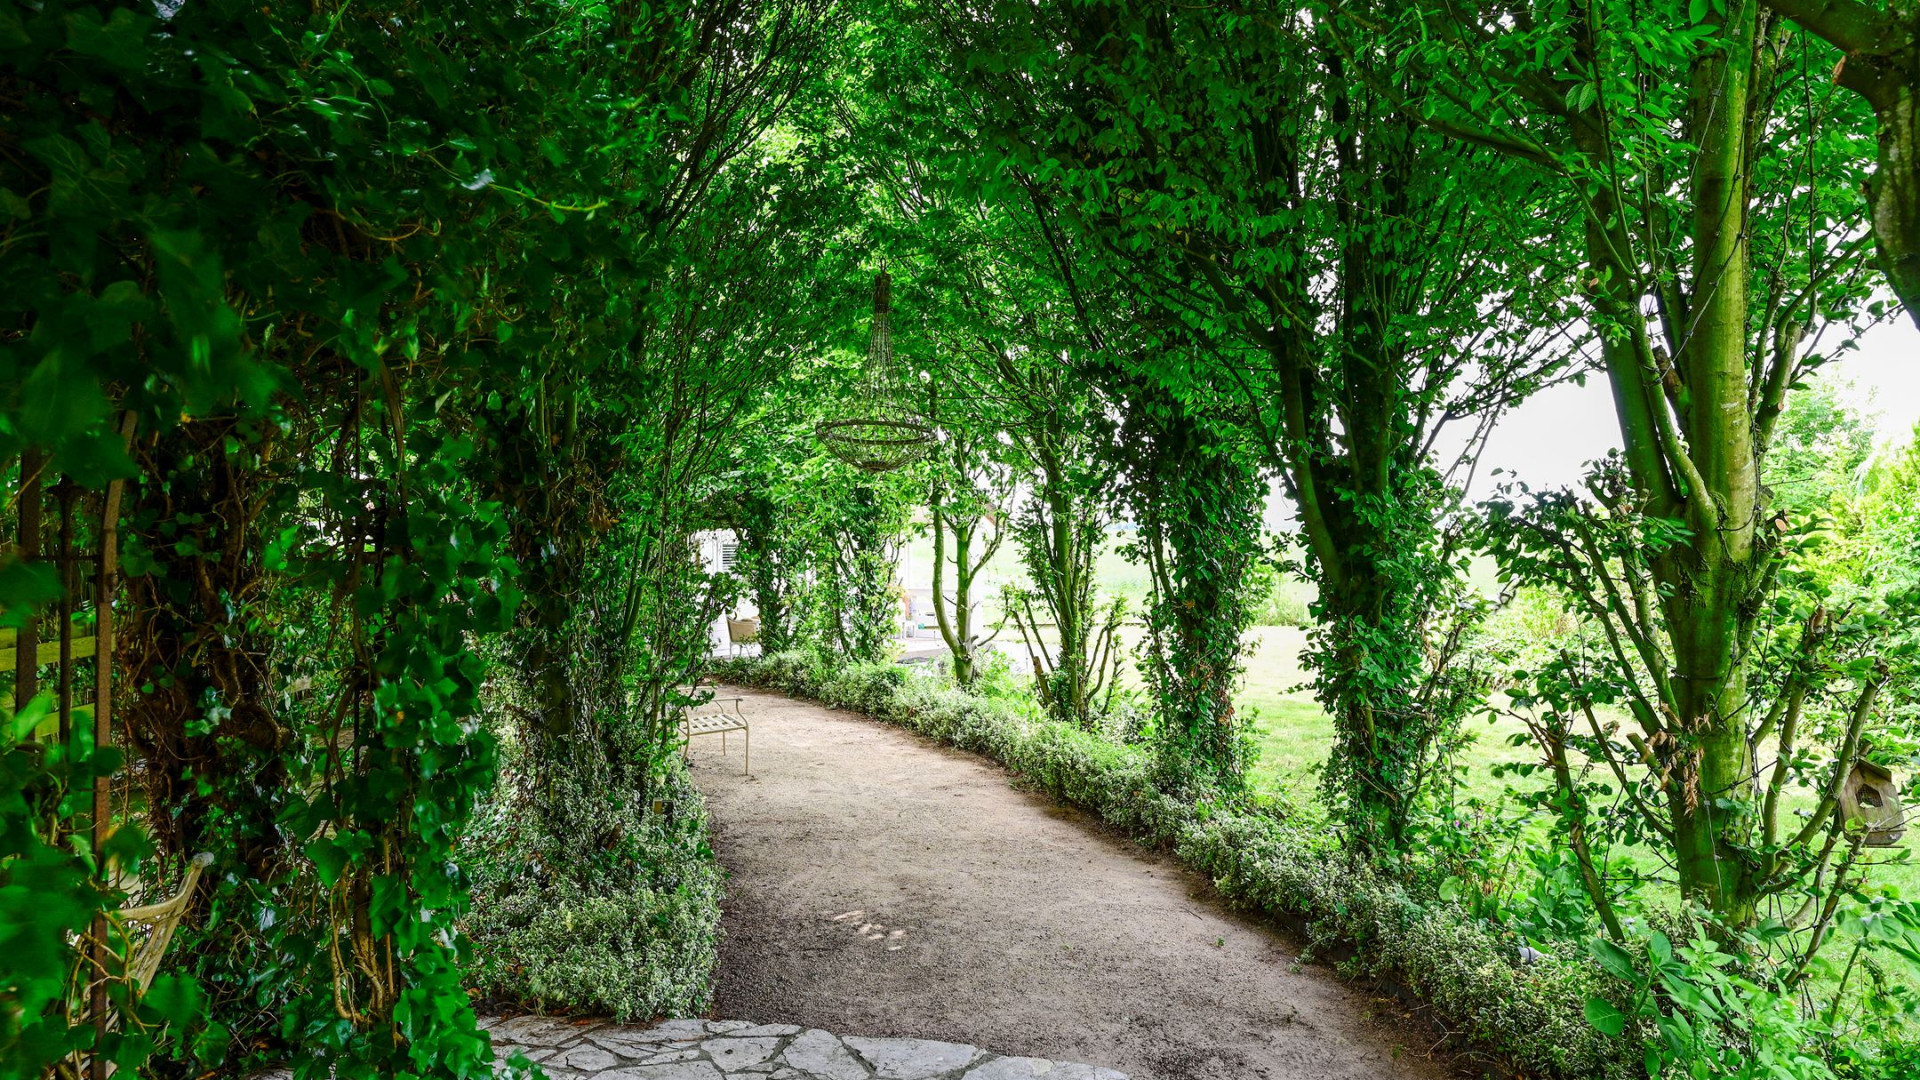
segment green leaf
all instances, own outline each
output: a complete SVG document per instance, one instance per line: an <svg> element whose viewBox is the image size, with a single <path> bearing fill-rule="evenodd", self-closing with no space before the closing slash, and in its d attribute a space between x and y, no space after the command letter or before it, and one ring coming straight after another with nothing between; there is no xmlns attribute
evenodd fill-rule
<svg viewBox="0 0 1920 1080"><path fill-rule="evenodd" d="M1639 974L1633 957L1617 944L1600 937L1590 942L1590 952L1607 972L1622 981L1633 982L1638 980Z"/></svg>
<svg viewBox="0 0 1920 1080"><path fill-rule="evenodd" d="M1608 1000L1597 996L1588 996L1583 1009L1585 1017L1590 1024L1602 1033L1611 1037L1618 1037L1625 1031L1627 1016Z"/></svg>
<svg viewBox="0 0 1920 1080"><path fill-rule="evenodd" d="M80 434L107 414L108 403L93 372L65 352L56 350L41 361L28 376L22 389L21 431L29 441L42 446L51 446Z"/></svg>
<svg viewBox="0 0 1920 1080"><path fill-rule="evenodd" d="M184 1025L196 1018L205 1009L206 999L197 980L189 975L168 972L156 977L142 999L142 1005L156 1012L164 1019L175 1024Z"/></svg>
<svg viewBox="0 0 1920 1080"><path fill-rule="evenodd" d="M90 11L78 12L67 17L69 47L76 52L105 62L115 67L130 70L139 69L146 60L145 38L151 19L127 7L116 8L103 26L96 12Z"/></svg>
<svg viewBox="0 0 1920 1080"><path fill-rule="evenodd" d="M18 711L12 718L10 724L10 743L16 744L28 738L39 724L51 713L54 699L50 692L42 691L29 700L24 708Z"/></svg>
<svg viewBox="0 0 1920 1080"><path fill-rule="evenodd" d="M17 629L24 626L34 613L57 599L62 594L54 567L44 562L28 562L16 557L0 557L0 627Z"/></svg>
<svg viewBox="0 0 1920 1080"><path fill-rule="evenodd" d="M309 859L314 863L323 886L330 887L337 881L348 860L348 852L334 840L329 838L319 838L306 845L305 851Z"/></svg>

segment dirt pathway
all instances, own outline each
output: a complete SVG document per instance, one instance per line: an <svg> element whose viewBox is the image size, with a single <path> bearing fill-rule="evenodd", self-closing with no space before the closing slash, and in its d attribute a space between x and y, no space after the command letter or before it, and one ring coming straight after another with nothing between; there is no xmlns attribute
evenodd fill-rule
<svg viewBox="0 0 1920 1080"><path fill-rule="evenodd" d="M1383 1007L1321 968L1297 965L1298 945L1258 923L1223 910L1202 878L1103 829L1089 816L1014 786L1000 767L871 720L770 694L746 692L754 774L744 778L737 733L725 758L717 736L695 740L695 779L710 801L719 858L729 872L716 1014L841 1031L969 1043L1000 1053L1083 1061L1128 1072L1136 1080L1437 1080L1449 1071L1428 1057L1425 1032L1374 1017Z"/></svg>

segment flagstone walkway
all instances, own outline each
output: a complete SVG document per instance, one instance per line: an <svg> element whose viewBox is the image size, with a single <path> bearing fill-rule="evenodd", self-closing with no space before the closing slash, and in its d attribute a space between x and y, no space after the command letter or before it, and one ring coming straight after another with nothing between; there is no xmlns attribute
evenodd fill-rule
<svg viewBox="0 0 1920 1080"><path fill-rule="evenodd" d="M492 1032L497 1059L504 1063L517 1052L555 1078L579 1077L597 1080L966 1080L1129 1080L1124 1074L1108 1069L1036 1058L998 1056L969 1045L926 1040L842 1036L789 1024L756 1025L745 1021L676 1020L653 1026L581 1022L532 1016L482 1022Z"/></svg>

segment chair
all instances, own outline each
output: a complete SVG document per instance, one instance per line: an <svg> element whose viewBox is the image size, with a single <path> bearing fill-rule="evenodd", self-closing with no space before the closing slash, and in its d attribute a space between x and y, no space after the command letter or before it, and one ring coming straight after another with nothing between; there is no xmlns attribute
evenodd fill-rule
<svg viewBox="0 0 1920 1080"><path fill-rule="evenodd" d="M757 643L760 624L757 616L743 619L727 618L730 653L742 645Z"/></svg>

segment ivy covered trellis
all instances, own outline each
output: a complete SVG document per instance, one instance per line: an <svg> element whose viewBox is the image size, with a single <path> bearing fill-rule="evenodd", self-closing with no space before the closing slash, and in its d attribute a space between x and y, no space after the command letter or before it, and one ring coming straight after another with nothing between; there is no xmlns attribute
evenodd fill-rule
<svg viewBox="0 0 1920 1080"><path fill-rule="evenodd" d="M492 1075L488 1042L474 1025L467 983L482 972L463 940L472 881L461 838L519 736L481 657L508 632L552 631L529 658L569 676L568 607L610 507L640 501L584 468L609 417L677 392L687 430L709 432L727 416L707 350L671 347L718 337L738 358L765 346L720 313L799 302L793 263L816 264L840 217L813 186L765 180L793 160L756 161L751 182L714 183L793 100L832 21L827 4L661 5L584 14L553 5L274 9L214 3L147 7L63 0L2 17L6 277L5 396L0 442L11 544L0 571L5 623L27 636L86 606L48 559L61 515L32 522L29 480L87 509L110 484L122 491L123 585L94 609L116 615L110 739L87 740L84 723L9 732L3 752L6 921L36 947L0 949L0 1047L8 1070L237 1071L296 1049L306 1068L337 1076ZM122 1022L104 1041L92 1021L101 1011L64 943L125 902L165 895L196 852L216 860L145 996L112 998ZM734 286L735 308L705 302L726 259L753 260L769 289ZM110 834L93 838L95 776L117 776ZM39 726L28 663L20 702ZM789 227L801 205L815 230Z"/></svg>

